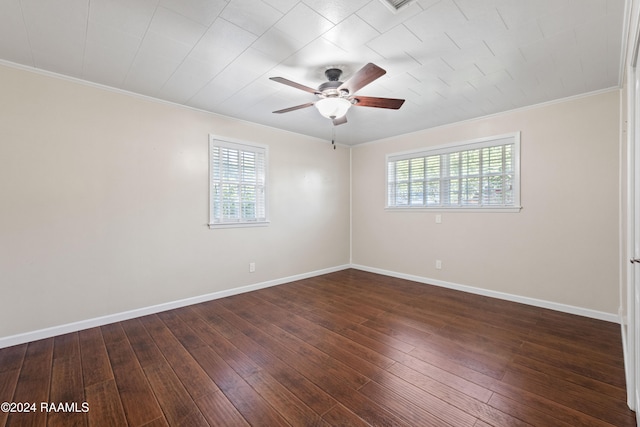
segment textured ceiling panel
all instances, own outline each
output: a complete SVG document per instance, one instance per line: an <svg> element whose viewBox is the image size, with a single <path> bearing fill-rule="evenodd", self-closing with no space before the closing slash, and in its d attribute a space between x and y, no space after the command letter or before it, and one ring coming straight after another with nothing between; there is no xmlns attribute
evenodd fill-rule
<svg viewBox="0 0 640 427"><path fill-rule="evenodd" d="M370 61L387 70L385 75L359 90L358 95L407 99L399 111L364 107L349 109L347 123L334 128L338 143L355 144L562 98L620 86L625 0L419 0L395 14L379 0L62 0L47 3L40 0L6 0L0 3L0 60L45 70L209 111L330 140L333 125L312 107L276 115L271 111L316 101L315 95L268 79L276 75L315 89L325 81L324 71L331 66L343 69L343 82Z"/></svg>

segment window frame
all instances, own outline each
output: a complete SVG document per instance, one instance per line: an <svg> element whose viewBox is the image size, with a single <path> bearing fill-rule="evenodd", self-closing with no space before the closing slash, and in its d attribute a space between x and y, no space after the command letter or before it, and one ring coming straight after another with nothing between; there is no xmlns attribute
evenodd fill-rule
<svg viewBox="0 0 640 427"><path fill-rule="evenodd" d="M402 212L413 211L488 212L520 212L522 208L520 188L521 183L520 162L521 137L519 131L511 133L440 145L401 152L386 154L385 159L385 210ZM513 204L507 205L484 204L472 205L454 205L448 204L426 205L424 200L422 205L412 206L410 202L406 205L390 205L390 184L398 182L389 180L390 163L401 160L425 158L429 156L434 156L464 152L470 150L498 146L503 146L508 144L513 144L511 159L513 163L513 173L512 194ZM443 176L441 170L438 182L448 178ZM479 173L479 178L481 182L483 175Z"/></svg>
<svg viewBox="0 0 640 427"><path fill-rule="evenodd" d="M208 225L210 229L225 228L256 227L265 226L269 225L269 205L268 200L269 172L269 151L267 145L210 134L209 135L209 150L208 155L209 171L208 175L209 183L209 221ZM260 154L263 158L264 174L262 177L263 184L261 186L263 190L264 218L249 219L249 220L238 218L234 220L227 220L216 218L214 206L215 201L214 182L219 180L214 180L214 148L221 147L239 151ZM243 181L240 179L233 182L243 186ZM220 183L225 182L220 178Z"/></svg>

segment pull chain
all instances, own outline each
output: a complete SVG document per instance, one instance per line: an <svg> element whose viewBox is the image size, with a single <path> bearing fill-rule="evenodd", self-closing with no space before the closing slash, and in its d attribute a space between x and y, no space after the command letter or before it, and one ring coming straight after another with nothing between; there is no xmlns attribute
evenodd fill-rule
<svg viewBox="0 0 640 427"><path fill-rule="evenodd" d="M335 126L332 126L332 142L331 140L333 147L334 151L336 149L335 140Z"/></svg>

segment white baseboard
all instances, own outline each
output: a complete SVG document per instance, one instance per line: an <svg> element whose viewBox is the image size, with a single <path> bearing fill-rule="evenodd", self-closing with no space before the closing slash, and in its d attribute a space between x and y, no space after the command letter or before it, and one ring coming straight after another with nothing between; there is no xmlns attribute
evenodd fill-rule
<svg viewBox="0 0 640 427"><path fill-rule="evenodd" d="M338 271L350 268L350 265L343 265L310 272L268 281L203 295L132 310L61 325L0 338L0 349L16 345L91 328L156 313L239 294L300 280Z"/></svg>
<svg viewBox="0 0 640 427"><path fill-rule="evenodd" d="M357 269L378 274L394 277L437 286L461 291L524 304L587 317L619 324L621 321L618 315L613 313L608 313L574 306L526 297L464 285L413 275L396 272L362 265L352 264L351 268Z"/></svg>
<svg viewBox="0 0 640 427"><path fill-rule="evenodd" d="M622 323L619 315L531 298L433 279L371 267L354 264L348 264L254 284L156 305L61 325L0 338L0 348L3 348L73 332L156 313L265 288L343 270L350 268L442 287L495 298L592 318L615 323Z"/></svg>

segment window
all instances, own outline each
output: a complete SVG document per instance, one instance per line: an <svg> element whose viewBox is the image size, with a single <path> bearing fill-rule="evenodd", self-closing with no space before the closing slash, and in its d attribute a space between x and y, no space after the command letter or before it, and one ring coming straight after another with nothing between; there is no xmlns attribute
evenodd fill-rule
<svg viewBox="0 0 640 427"><path fill-rule="evenodd" d="M210 135L209 147L210 155L210 228L236 226L266 225L268 221L267 214L267 162L268 152L267 147L243 142L224 140Z"/></svg>
<svg viewBox="0 0 640 427"><path fill-rule="evenodd" d="M417 151L387 155L387 208L485 209L520 210L519 181L519 160L520 136L519 132L513 134L498 136Z"/></svg>

